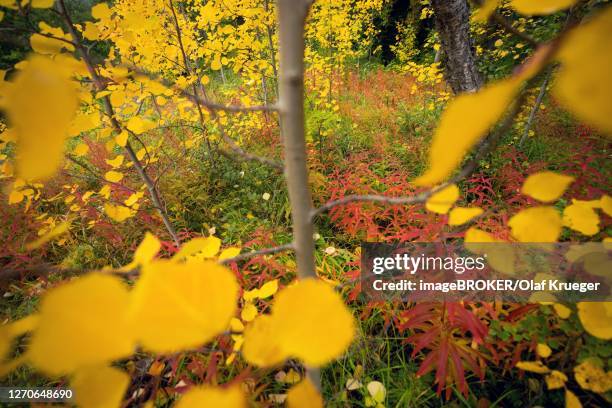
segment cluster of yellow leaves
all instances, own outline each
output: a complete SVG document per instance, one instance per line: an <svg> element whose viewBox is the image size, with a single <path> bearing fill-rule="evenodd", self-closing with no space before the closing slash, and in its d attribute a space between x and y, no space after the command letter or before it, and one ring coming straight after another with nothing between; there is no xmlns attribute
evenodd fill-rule
<svg viewBox="0 0 612 408"><path fill-rule="evenodd" d="M271 314L258 316L246 327L242 352L246 360L258 366L268 366L275 365L291 357L300 358L307 366L322 366L344 352L353 339L355 329L353 317L339 296L328 283L312 279L307 279L281 290L273 301Z"/></svg>
<svg viewBox="0 0 612 408"><path fill-rule="evenodd" d="M455 203L459 198L460 191L454 183L450 185L440 189L430 196L426 202L426 210L440 214L445 214L449 213L448 222L449 226L456 226L464 224L475 218L483 213L483 209L476 207L458 207L452 208Z"/></svg>
<svg viewBox="0 0 612 408"><path fill-rule="evenodd" d="M53 175L61 162L68 129L77 107L77 95L75 87L70 78L70 71L63 65L42 56L34 56L29 59L12 82L3 82L0 87L1 99L1 108L5 110L9 121L16 134L18 164L17 169L20 176L26 179L44 179Z"/></svg>
<svg viewBox="0 0 612 408"><path fill-rule="evenodd" d="M27 351L15 361L0 365L2 374L27 361L42 372L53 376L69 375L72 385L78 392L77 402L85 407L99 404L118 405L129 382L127 373L107 365L112 361L130 356L138 345L149 351L157 353L172 353L193 348L206 343L235 325L233 317L236 313L239 288L234 273L214 261L201 259L212 258L218 253L220 242L216 237L197 238L189 242L170 260L155 259L162 245L157 238L148 232L135 252L131 263L118 271L125 271L140 267L140 276L131 289L117 277L103 271L91 273L49 290L42 300L37 314L0 328L0 361L7 357L12 338L32 330L32 337ZM338 294L327 283L308 279L280 291L274 302L272 315L259 316L247 328L244 341L246 359L258 365L274 365L289 357L297 357L314 366L322 365L341 354L351 342L354 334L353 318ZM218 407L225 402L233 406L242 406L245 397L239 387L230 387L225 390L206 387L192 389L179 401L179 406L208 403ZM314 399L320 401L320 397L309 382L304 381L287 394L290 405L298 407ZM244 299L248 301L270 297L278 291L278 281L272 281L257 289L245 292ZM229 248L225 255L236 255L237 249Z"/></svg>
<svg viewBox="0 0 612 408"><path fill-rule="evenodd" d="M612 390L612 371L605 372L598 364L588 359L574 367L574 377L579 385L582 389L602 394ZM569 377L564 373L557 370L552 370L540 361L521 361L516 364L516 367L524 371L545 375L545 382L549 390L565 388L566 407L582 407L579 399L573 392L565 387ZM540 355L543 358L549 357Z"/></svg>

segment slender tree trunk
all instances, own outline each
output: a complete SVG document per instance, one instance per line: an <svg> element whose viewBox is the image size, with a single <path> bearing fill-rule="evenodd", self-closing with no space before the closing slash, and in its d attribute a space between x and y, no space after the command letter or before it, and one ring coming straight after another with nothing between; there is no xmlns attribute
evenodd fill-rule
<svg viewBox="0 0 612 408"><path fill-rule="evenodd" d="M296 255L298 277L302 279L316 278L314 250L311 192L309 188L304 118L304 25L312 0L278 0L279 48L280 61L279 78L279 98L278 103L285 158L285 174L290 200L293 227L294 247ZM320 388L320 370L307 367L307 375L316 387Z"/></svg>
<svg viewBox="0 0 612 408"><path fill-rule="evenodd" d="M298 274L300 278L315 277L314 245L313 236L313 225L310 218L312 208L311 195L308 184L307 158L304 125L304 61L304 28L305 20L310 4L309 0L278 0L278 9L280 56L279 91L279 109L285 156L285 173L291 205L294 237Z"/></svg>
<svg viewBox="0 0 612 408"><path fill-rule="evenodd" d="M482 78L476 67L475 60L476 60L469 29L470 10L466 0L432 0L432 6L434 10L434 19L441 42L442 56L442 62L446 79L455 94L478 91L482 84Z"/></svg>

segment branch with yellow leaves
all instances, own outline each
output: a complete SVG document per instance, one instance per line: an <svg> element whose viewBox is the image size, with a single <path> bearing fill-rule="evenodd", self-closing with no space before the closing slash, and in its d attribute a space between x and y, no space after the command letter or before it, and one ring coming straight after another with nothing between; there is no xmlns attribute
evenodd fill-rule
<svg viewBox="0 0 612 408"><path fill-rule="evenodd" d="M169 234L177 246L181 244L176 232L166 212L161 203L161 199L155 185L138 158L131 145L128 140L124 148L139 175L146 186L152 202ZM86 48L84 47L76 30L73 22L67 10L64 0L58 0L59 14L62 16L75 45L87 67L89 73L98 92L105 90L105 84L103 80L99 75ZM103 97L104 108L114 130L118 135L123 129L118 121L108 95Z"/></svg>
<svg viewBox="0 0 612 408"><path fill-rule="evenodd" d="M246 152L228 136L219 120L217 120L217 110L233 112L250 112L266 110L271 110L266 106L257 106L245 107L222 105L209 102L206 97L206 92L201 82L198 87L195 83L192 85L193 95L184 90L180 90L182 95L192 100L196 105L198 111L201 130L205 129L204 117L202 110L203 105L210 113L212 118L216 122L223 140L230 148L232 152L247 161L256 161L270 166L274 168L282 170L284 165L271 159ZM178 45L183 59L183 67L189 75L193 75L190 60L184 45L182 32L173 2L169 0L168 5L173 18L175 33L178 41ZM227 151L219 149L219 152L230 158L234 158ZM159 79L154 80L159 81Z"/></svg>
<svg viewBox="0 0 612 408"><path fill-rule="evenodd" d="M92 271L73 268L63 268L46 264L36 266L27 268L6 268L0 269L0 287L4 283L16 280L21 280L25 278L50 276L52 274L57 274L61 276L71 276L82 275ZM294 251L294 243L289 243L282 245L255 250L243 253L230 258L227 258L219 261L219 264L226 265L247 260L258 256L271 255L282 252ZM107 272L122 277L135 278L141 273L138 267L131 270L118 272L111 270Z"/></svg>

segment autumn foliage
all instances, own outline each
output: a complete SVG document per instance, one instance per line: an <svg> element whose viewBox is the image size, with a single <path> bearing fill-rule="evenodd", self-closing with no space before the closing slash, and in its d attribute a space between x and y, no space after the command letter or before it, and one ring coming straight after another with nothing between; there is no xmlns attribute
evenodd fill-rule
<svg viewBox="0 0 612 408"><path fill-rule="evenodd" d="M612 203L610 195L609 138L611 134L612 8L606 2L490 0L474 2L470 25L477 57L490 60L486 85L475 92L452 96L444 81L444 60L439 62L440 40L430 25L433 11L429 1L411 2L412 18L427 27L426 39L415 22L395 27L394 63L386 68L376 64L382 48L377 39L396 2L381 0L313 1L303 28L304 46L305 167L313 202L305 222L316 228L313 276L301 276L293 253L304 254L293 238L297 228L282 174L287 172L287 136L278 84L289 76L301 86L301 73L282 71L276 1L266 0L120 0L97 3L82 16L72 2L60 0L0 0L0 22L26 39L28 53L0 73L0 218L0 281L9 306L0 327L0 376L12 386L49 384L74 389L77 406L118 406L237 407L286 405L290 407L440 405L453 398L475 406L524 403L538 391L539 403L604 406L612 401L612 302L563 303L553 296L523 304L495 302L368 302L361 296L359 242L433 242L496 243L582 243L563 256L573 261L588 253L584 268L594 275L609 276ZM409 377L414 391L424 384L421 395L396 385L401 377ZM406 363L396 376L393 358L384 361L382 350ZM516 392L508 402L498 395L505 385ZM512 251L492 255L512 263Z"/></svg>

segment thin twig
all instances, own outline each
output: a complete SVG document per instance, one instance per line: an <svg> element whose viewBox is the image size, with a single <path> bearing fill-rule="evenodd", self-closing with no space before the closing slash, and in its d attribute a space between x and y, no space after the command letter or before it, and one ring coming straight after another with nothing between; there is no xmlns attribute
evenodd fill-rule
<svg viewBox="0 0 612 408"><path fill-rule="evenodd" d="M178 88L168 81L132 65L125 66L136 74L145 76L149 79L176 90L182 95L205 107L210 111L223 111L235 113L246 112L254 112L277 111L278 109L277 104L267 105L255 105L251 106L233 105L228 105L212 102L206 99Z"/></svg>
<svg viewBox="0 0 612 408"><path fill-rule="evenodd" d="M518 144L519 147L521 147L528 136L530 130L543 99L546 92L546 89L553 72L553 67L551 66L548 71L541 85L539 93L536 99L533 107L531 111L527 122L522 136Z"/></svg>
<svg viewBox="0 0 612 408"><path fill-rule="evenodd" d="M280 252L290 251L294 250L294 245L292 243L282 245L249 252L243 253L231 258L224 259L218 262L225 265L234 262L245 260L253 257L272 254Z"/></svg>
<svg viewBox="0 0 612 408"><path fill-rule="evenodd" d="M51 274L70 275L82 275L91 272L91 270L78 269L74 268L63 268L46 264L24 269L10 268L5 268L0 270L0 283L31 277L40 277L47 276ZM288 251L294 251L293 243L281 245L243 253L236 256L219 261L220 264L225 265L231 263L243 261L257 256L268 255ZM120 277L134 278L138 277L141 269L137 267L133 269L120 271L116 270L110 270L107 272Z"/></svg>

